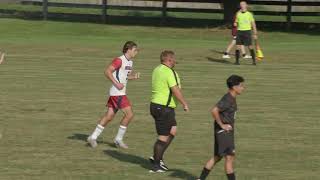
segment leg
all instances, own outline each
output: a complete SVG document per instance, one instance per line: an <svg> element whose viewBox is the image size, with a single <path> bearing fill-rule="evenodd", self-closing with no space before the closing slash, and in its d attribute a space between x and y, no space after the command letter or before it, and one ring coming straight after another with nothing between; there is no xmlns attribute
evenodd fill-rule
<svg viewBox="0 0 320 180"><path fill-rule="evenodd" d="M233 39L228 46L225 53L229 54L233 47L234 47L236 43L237 42Z"/></svg>
<svg viewBox="0 0 320 180"><path fill-rule="evenodd" d="M95 148L97 145L97 144L96 140L103 131L105 126L114 118L115 114L115 112L113 108L108 108L108 110L101 119L98 123L98 124L93 132L88 138L87 140L91 147Z"/></svg>
<svg viewBox="0 0 320 180"><path fill-rule="evenodd" d="M233 165L235 157L234 155L229 155L225 156L225 171L228 178L228 180L235 180L235 177Z"/></svg>
<svg viewBox="0 0 320 180"><path fill-rule="evenodd" d="M235 54L236 56L236 60L235 64L238 65L240 64L239 60L240 56L240 53L241 45L237 45L237 48Z"/></svg>
<svg viewBox="0 0 320 180"><path fill-rule="evenodd" d="M127 128L129 124L133 118L133 112L131 106L128 106L128 107L121 109L124 114L123 118L122 118L118 132L115 138L115 144L120 147L125 148L125 149L129 147L127 145L123 143L123 138L126 132Z"/></svg>
<svg viewBox="0 0 320 180"><path fill-rule="evenodd" d="M245 46L241 45L241 53L244 57L246 55Z"/></svg>
<svg viewBox="0 0 320 180"><path fill-rule="evenodd" d="M252 57L252 62L253 60L252 64L255 65L256 65L256 60L255 53L254 49L252 45L249 45L249 47L250 53Z"/></svg>
<svg viewBox="0 0 320 180"><path fill-rule="evenodd" d="M201 180L205 180L207 176L208 176L210 172L213 168L222 158L219 156L215 156L213 157L207 161L207 162L204 168L203 169L199 179Z"/></svg>

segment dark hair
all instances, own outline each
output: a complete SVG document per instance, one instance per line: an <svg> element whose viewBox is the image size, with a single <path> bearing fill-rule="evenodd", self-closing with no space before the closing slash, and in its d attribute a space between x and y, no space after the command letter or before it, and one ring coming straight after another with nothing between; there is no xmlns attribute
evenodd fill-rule
<svg viewBox="0 0 320 180"><path fill-rule="evenodd" d="M135 42L131 41L128 41L124 44L122 52L125 53L130 49L135 48L133 47L137 47L137 44Z"/></svg>
<svg viewBox="0 0 320 180"><path fill-rule="evenodd" d="M227 85L229 89L232 89L234 85L235 86L236 86L245 81L243 77L236 75L231 75L227 80Z"/></svg>
<svg viewBox="0 0 320 180"><path fill-rule="evenodd" d="M175 53L173 51L169 50L165 50L161 53L160 58L161 63L164 62L164 61L166 57L175 55Z"/></svg>

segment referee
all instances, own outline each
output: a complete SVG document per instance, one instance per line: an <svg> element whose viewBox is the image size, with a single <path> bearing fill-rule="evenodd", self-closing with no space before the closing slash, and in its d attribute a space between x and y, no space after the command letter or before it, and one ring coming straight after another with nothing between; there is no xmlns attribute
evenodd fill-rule
<svg viewBox="0 0 320 180"><path fill-rule="evenodd" d="M182 104L185 111L189 111L188 105L182 94L181 90L181 85L179 76L177 72L173 69L176 63L174 51L164 50L160 56L161 64L153 70L152 79L152 94L150 108L150 112L155 121L156 130L158 135L158 139L156 141L154 145L154 155L149 158L154 167L149 172L164 172L168 170L166 166L163 161L163 155L166 150L174 138L176 134L176 127L177 125L175 117L175 109L177 104L177 100Z"/></svg>
<svg viewBox="0 0 320 180"><path fill-rule="evenodd" d="M240 4L240 11L237 13L235 23L234 21L234 26L238 27L237 28L237 34L236 43L237 47L236 52L236 60L235 65L240 65L239 61L241 45L248 46L250 50L250 52L252 59L253 63L251 64L256 65L255 57L255 53L252 44L252 31L253 33L253 37L256 41L257 37L257 30L255 21L252 13L247 10L248 6L246 2L247 1L241 1Z"/></svg>

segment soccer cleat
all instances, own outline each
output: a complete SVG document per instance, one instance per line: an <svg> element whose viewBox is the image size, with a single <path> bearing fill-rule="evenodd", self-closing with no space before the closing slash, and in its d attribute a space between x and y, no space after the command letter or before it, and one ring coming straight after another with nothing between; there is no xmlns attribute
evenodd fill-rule
<svg viewBox="0 0 320 180"><path fill-rule="evenodd" d="M160 160L160 166L163 170L168 171L169 169L165 164L163 160ZM152 155L149 159L150 163L153 164L154 164L154 158Z"/></svg>
<svg viewBox="0 0 320 180"><path fill-rule="evenodd" d="M156 165L150 170L148 171L151 173L162 173L166 172L164 169L157 165Z"/></svg>
<svg viewBox="0 0 320 180"><path fill-rule="evenodd" d="M225 59L230 59L231 58L230 55L226 54L225 54L221 57Z"/></svg>
<svg viewBox="0 0 320 180"><path fill-rule="evenodd" d="M256 62L254 62L251 64L256 66Z"/></svg>
<svg viewBox="0 0 320 180"><path fill-rule="evenodd" d="M238 62L234 63L234 65L241 65L239 64L241 63Z"/></svg>
<svg viewBox="0 0 320 180"><path fill-rule="evenodd" d="M248 55L246 55L242 58L247 59L252 59L252 56Z"/></svg>
<svg viewBox="0 0 320 180"><path fill-rule="evenodd" d="M115 146L119 148L128 149L128 146L121 140L116 140L115 138L114 142Z"/></svg>
<svg viewBox="0 0 320 180"><path fill-rule="evenodd" d="M98 144L97 143L95 139L91 138L91 137L90 135L87 139L88 144L93 148L96 148Z"/></svg>

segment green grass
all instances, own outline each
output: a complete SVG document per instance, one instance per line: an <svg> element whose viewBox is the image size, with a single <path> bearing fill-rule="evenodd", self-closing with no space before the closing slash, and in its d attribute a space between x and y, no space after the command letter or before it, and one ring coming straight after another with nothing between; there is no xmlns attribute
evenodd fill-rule
<svg viewBox="0 0 320 180"><path fill-rule="evenodd" d="M223 18L223 14L213 13L203 13L181 12L168 12L168 17L183 18L201 19L205 19L222 20ZM126 10L117 10L112 9L108 10L108 16L127 16L150 17L162 17L161 11L148 11ZM58 7L49 7L49 13L65 13L78 14L101 15L101 9L80 8ZM32 12L42 12L42 6L29 5L13 4L0 3L0 9L5 10L12 10ZM292 22L316 23L320 22L320 16L292 16ZM286 22L286 16L256 15L255 17L257 21L265 21L282 22ZM252 9L259 10L273 10L269 7L258 5L252 7Z"/></svg>
<svg viewBox="0 0 320 180"><path fill-rule="evenodd" d="M238 100L239 111L236 126L237 155L236 172L239 180L306 180L319 178L320 156L317 155L320 148L317 138L320 134L319 114L320 115L319 85L320 67L318 46L320 37L315 35L260 32L260 40L266 58L255 68L243 59L241 67L214 61L221 58L221 54L215 53L224 49L230 39L230 32L216 29L183 29L130 26L115 26L80 23L70 23L0 19L0 50L8 53L4 64L0 65L0 132L2 136L0 140L0 180L22 179L20 180L66 179L84 180L121 179L188 179L199 174L205 161L212 155L212 121L208 111L226 91L225 80L230 74L239 74L246 78L246 91ZM152 152L152 146L156 137L153 121L149 113L150 81L152 69L159 63L159 54L164 49L171 49L176 52L179 63L176 68L182 79L183 90L191 109L190 113L183 112L180 106L177 110L178 135L166 154L165 159L172 171L164 174L153 175L146 172L149 165L146 159ZM105 110L104 104L110 83L103 76L104 65L120 54L121 45L127 40L135 40L142 49L135 61L135 69L142 73L141 80L130 82L128 91L135 113L135 118L129 128L125 139L131 150L118 150L109 145L116 133L121 115L119 114L99 139L102 143L95 149L88 148L83 140L94 128L98 119ZM224 180L223 165L219 164L208 179Z"/></svg>

